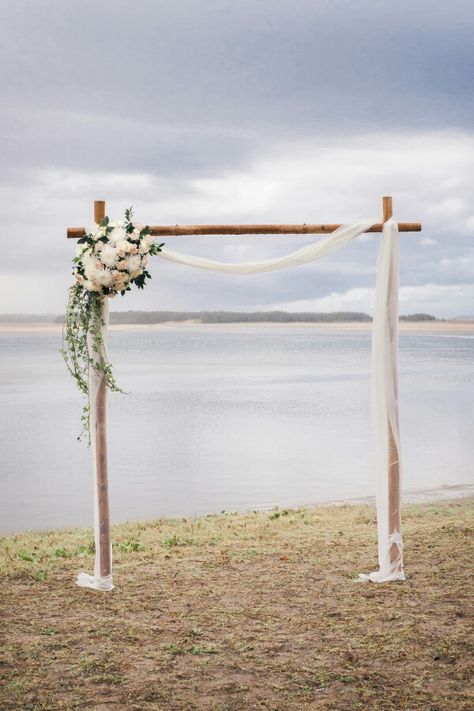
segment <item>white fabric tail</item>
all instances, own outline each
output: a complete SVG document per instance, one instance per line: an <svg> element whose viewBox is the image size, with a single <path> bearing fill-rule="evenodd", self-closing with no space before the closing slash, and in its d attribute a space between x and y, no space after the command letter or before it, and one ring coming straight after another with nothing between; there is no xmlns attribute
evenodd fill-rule
<svg viewBox="0 0 474 711"><path fill-rule="evenodd" d="M79 573L76 583L78 586L103 591L111 591L114 587L111 573L107 576L101 576L99 511L97 482L96 437L97 411L97 398L102 380L101 374L91 367L89 371L89 392L91 451L94 474L94 489L93 493L94 509L94 527L95 553L94 574L90 575L84 572ZM104 344L104 355L106 355L107 329L109 318L108 299L102 299L101 325L102 340ZM88 342L89 352L94 353L93 349L92 336L88 334ZM112 562L112 552L110 552L110 559ZM94 357L100 357L97 353Z"/></svg>
<svg viewBox="0 0 474 711"><path fill-rule="evenodd" d="M376 501L377 514L379 570L369 574L362 574L358 577L361 581L384 582L405 580L403 565L403 549L401 525L398 530L390 530L389 489L389 463L394 451L390 446L390 429L395 443L399 470L401 476L401 459L398 396L398 346L399 236L397 222L392 218L384 223L378 257L372 340L372 406L375 449ZM398 520L400 521L400 499L398 495ZM396 556L392 555L394 545L398 552Z"/></svg>

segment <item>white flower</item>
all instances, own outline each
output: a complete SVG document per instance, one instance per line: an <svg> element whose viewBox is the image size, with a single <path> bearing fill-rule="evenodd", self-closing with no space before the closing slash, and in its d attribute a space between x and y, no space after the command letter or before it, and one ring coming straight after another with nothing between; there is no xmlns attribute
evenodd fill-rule
<svg viewBox="0 0 474 711"><path fill-rule="evenodd" d="M146 235L141 241L140 245L139 250L141 254L145 254L149 252L152 244L153 244L154 240L153 236L149 235Z"/></svg>
<svg viewBox="0 0 474 711"><path fill-rule="evenodd" d="M134 228L133 232L128 235L129 240L138 241L140 237L140 233L143 228L143 225L135 223L134 224Z"/></svg>
<svg viewBox="0 0 474 711"><path fill-rule="evenodd" d="M94 241L96 241L107 234L107 230L106 226L99 226L98 228L91 233L91 235Z"/></svg>
<svg viewBox="0 0 474 711"><path fill-rule="evenodd" d="M105 266L109 267L113 267L117 264L118 257L116 248L112 245L108 244L105 244L100 253L100 259Z"/></svg>
<svg viewBox="0 0 474 711"><path fill-rule="evenodd" d="M125 239L126 238L126 234L124 229L120 226L115 226L112 230L108 235L109 242L115 244Z"/></svg>
<svg viewBox="0 0 474 711"><path fill-rule="evenodd" d="M90 281L86 281L88 280L84 281L83 286L85 289L92 292L93 291L98 291L101 289L97 289L94 284Z"/></svg>
<svg viewBox="0 0 474 711"><path fill-rule="evenodd" d="M130 250L131 244L126 240L122 240L116 244L117 253L119 257L124 257L126 253Z"/></svg>
<svg viewBox="0 0 474 711"><path fill-rule="evenodd" d="M139 275L142 271L141 261L139 255L130 255L126 257L126 261L128 266L128 270L130 274L133 278Z"/></svg>
<svg viewBox="0 0 474 711"><path fill-rule="evenodd" d="M102 286L106 286L107 287L111 285L113 278L111 271L108 269L104 269L100 270L97 270L95 276L94 281L98 284Z"/></svg>

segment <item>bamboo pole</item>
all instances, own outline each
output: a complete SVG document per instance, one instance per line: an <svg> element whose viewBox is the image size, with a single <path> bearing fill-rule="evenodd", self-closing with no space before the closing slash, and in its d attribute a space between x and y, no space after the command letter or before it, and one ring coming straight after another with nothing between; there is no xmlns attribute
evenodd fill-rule
<svg viewBox="0 0 474 711"><path fill-rule="evenodd" d="M400 462L399 453L390 422L388 422L388 432L389 436L388 449L388 528L389 536L396 532L401 533L400 483ZM382 198L383 214L383 221L385 222L393 216L393 206L392 197L386 196ZM399 419L398 402L398 369L393 373L394 383L394 390L396 406L396 411L395 416L397 423ZM392 563L396 561L399 556L399 550L396 544L392 544L390 551L390 559Z"/></svg>
<svg viewBox="0 0 474 711"><path fill-rule="evenodd" d="M330 234L343 225L340 224L266 224L258 225L254 224L246 225L239 224L231 225L179 225L149 226L152 236L201 236L224 235L249 235L253 234L266 235L294 235L317 234ZM399 232L419 232L422 228L421 223L398 223ZM78 239L86 234L84 227L69 227L67 231L67 238ZM377 233L382 232L383 224L379 223L371 226L366 232Z"/></svg>
<svg viewBox="0 0 474 711"><path fill-rule="evenodd" d="M108 483L107 436L106 398L107 393L105 380L103 376L99 386L96 400L94 404L95 410L96 467L96 478L98 505L99 527L99 546L100 576L105 577L111 575L111 551ZM105 201L94 201L94 220L98 225L105 216Z"/></svg>

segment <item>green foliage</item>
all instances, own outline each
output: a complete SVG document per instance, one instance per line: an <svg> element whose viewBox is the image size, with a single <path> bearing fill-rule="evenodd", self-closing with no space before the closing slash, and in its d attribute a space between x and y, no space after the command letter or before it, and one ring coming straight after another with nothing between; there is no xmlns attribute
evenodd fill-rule
<svg viewBox="0 0 474 711"><path fill-rule="evenodd" d="M65 548L55 548L54 553L55 557L64 558L68 558L72 557L72 554L68 552Z"/></svg>
<svg viewBox="0 0 474 711"><path fill-rule="evenodd" d="M121 265L128 269L126 261L116 262L117 269L104 269L109 262L101 262L101 247L110 241L109 237L114 229L114 223L111 224L108 217L104 218L94 233L87 234L77 242L85 246L73 260L73 272L77 281L69 290L69 297L63 330L63 342L61 352L67 367L78 388L85 398L85 402L81 418L82 430L78 439L86 435L90 445L90 399L89 384L91 369L96 372L107 388L114 392L123 392L115 380L111 364L108 358L103 337L104 322L103 317L104 298L120 293L122 296L131 289L131 284L136 284L139 289L143 289L147 279L151 279L150 273L145 269L147 254L155 255L159 253L163 244L158 245L150 240L150 228L135 226L132 221L133 213L131 206L125 212L125 219L120 227L125 231L124 252L115 252L115 258L123 260L126 250L137 255L139 269L133 268L127 275L127 281L122 280L123 269ZM95 260L96 268L95 277L87 272L86 257L89 262Z"/></svg>
<svg viewBox="0 0 474 711"><path fill-rule="evenodd" d="M213 647L194 646L189 649L189 652L193 655L201 656L204 655L213 655L218 654L218 650L217 650Z"/></svg>
<svg viewBox="0 0 474 711"><path fill-rule="evenodd" d="M183 654L183 649L177 645L173 643L169 643L164 645L163 646L163 650L173 655L174 656Z"/></svg>
<svg viewBox="0 0 474 711"><path fill-rule="evenodd" d="M46 627L41 630L40 634L46 636L53 636L57 634L58 634L58 629L51 627Z"/></svg>
<svg viewBox="0 0 474 711"><path fill-rule="evenodd" d="M108 359L102 333L102 328L105 324L102 317L103 297L97 293L85 291L80 284L75 284L69 288L69 298L63 332L63 343L61 351L67 368L74 379L78 388L86 399L81 418L82 430L78 438L79 440L86 434L90 445L90 406L89 377L92 367L105 382L106 387L113 392L124 392L118 385L115 380L111 364Z"/></svg>
<svg viewBox="0 0 474 711"><path fill-rule="evenodd" d="M182 546L193 545L193 540L189 538L181 538L175 534L171 537L166 538L163 540L163 544L166 548L170 549L174 547Z"/></svg>
<svg viewBox="0 0 474 711"><path fill-rule="evenodd" d="M96 541L92 540L86 545L82 545L78 547L77 551L79 555L94 555L95 553L95 542Z"/></svg>
<svg viewBox="0 0 474 711"><path fill-rule="evenodd" d="M141 552L145 550L145 548L143 544L136 540L130 540L123 542L119 542L114 544L115 548L123 552Z"/></svg>

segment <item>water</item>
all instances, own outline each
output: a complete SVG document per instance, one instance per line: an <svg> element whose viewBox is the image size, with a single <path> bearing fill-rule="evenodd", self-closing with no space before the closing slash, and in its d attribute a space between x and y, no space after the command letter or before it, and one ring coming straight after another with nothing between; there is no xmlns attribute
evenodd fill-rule
<svg viewBox="0 0 474 711"><path fill-rule="evenodd" d="M110 487L112 520L117 521L307 504L373 494L370 428L370 334L355 332L337 332L302 326L168 326L159 331L110 332L110 350L119 383L132 394L109 396ZM76 442L82 401L58 354L58 333L4 333L0 334L1 452L0 511L2 532L92 524L90 453L85 445ZM473 336L468 334L403 333L400 338L401 418L405 489L412 490L473 483L474 439Z"/></svg>

